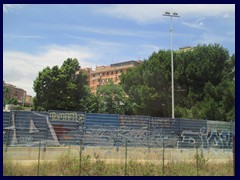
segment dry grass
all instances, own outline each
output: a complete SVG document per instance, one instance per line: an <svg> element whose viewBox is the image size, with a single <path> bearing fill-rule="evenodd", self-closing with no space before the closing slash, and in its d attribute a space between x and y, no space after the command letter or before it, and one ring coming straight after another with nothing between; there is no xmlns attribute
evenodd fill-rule
<svg viewBox="0 0 240 180"><path fill-rule="evenodd" d="M159 176L163 175L172 176L197 176L196 155L196 150L186 150L182 151L175 149L165 149L164 158L164 175L162 166L163 164L163 149L156 149L138 148L133 148L129 147L127 151L127 172L125 172L125 158L126 152L124 147L120 148L117 152L116 148L92 147L85 147L82 152L82 156L81 168L79 162L80 152L79 147L63 147L59 148L53 147L55 148L48 148L44 152L41 148L40 155L40 166L39 175L70 176L78 176L81 169L81 175L86 176L90 175L95 176L122 176L126 173L127 175L150 176ZM38 148L24 148L8 148L8 152L4 152L4 159L3 168L5 176L12 175L20 175L29 176L37 175L38 165ZM224 152L220 151L218 152L211 151L199 153L198 160L199 164L198 175L206 176L233 176L233 170L232 151Z"/></svg>

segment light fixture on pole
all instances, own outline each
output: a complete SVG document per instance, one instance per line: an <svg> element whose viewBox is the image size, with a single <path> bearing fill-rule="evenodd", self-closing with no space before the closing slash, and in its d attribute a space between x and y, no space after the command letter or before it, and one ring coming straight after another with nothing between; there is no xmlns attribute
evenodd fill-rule
<svg viewBox="0 0 240 180"><path fill-rule="evenodd" d="M174 72L173 65L173 54L172 35L173 30L172 27L172 18L175 17L181 17L177 14L179 13L173 12L172 14L169 12L164 12L166 13L162 15L164 16L168 16L171 17L171 25L170 29L171 37L171 72L172 88L172 116L173 120L175 118L174 111L174 79L173 70Z"/></svg>

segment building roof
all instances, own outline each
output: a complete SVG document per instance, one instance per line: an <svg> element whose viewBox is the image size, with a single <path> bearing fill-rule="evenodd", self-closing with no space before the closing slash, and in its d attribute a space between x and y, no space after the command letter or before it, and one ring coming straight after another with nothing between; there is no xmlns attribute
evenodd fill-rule
<svg viewBox="0 0 240 180"><path fill-rule="evenodd" d="M132 64L139 64L143 61L137 60L139 61L131 60L130 61L126 61L112 64L109 66L113 67L120 66L124 66Z"/></svg>

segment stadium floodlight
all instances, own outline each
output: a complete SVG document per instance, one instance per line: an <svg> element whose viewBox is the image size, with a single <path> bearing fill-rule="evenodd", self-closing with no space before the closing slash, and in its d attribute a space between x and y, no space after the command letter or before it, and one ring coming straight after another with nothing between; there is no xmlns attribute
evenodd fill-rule
<svg viewBox="0 0 240 180"><path fill-rule="evenodd" d="M171 39L171 73L172 89L172 116L173 120L175 118L174 107L174 76L173 61L173 48L172 41L173 37L172 36L173 32L172 25L172 17L180 17L177 12L172 13L172 14L169 12L164 12L166 13L162 15L164 16L168 16L171 17L171 25L170 29Z"/></svg>

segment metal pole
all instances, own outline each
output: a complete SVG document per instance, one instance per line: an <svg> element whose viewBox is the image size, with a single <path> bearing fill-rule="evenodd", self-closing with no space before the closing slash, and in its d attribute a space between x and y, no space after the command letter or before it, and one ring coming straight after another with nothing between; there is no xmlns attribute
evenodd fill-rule
<svg viewBox="0 0 240 180"><path fill-rule="evenodd" d="M41 141L39 141L39 147L38 160L38 165L37 176L39 176L40 164L40 153Z"/></svg>
<svg viewBox="0 0 240 180"><path fill-rule="evenodd" d="M196 149L196 160L197 172L197 177L198 175L198 167L199 169L198 164L198 158L199 160L198 151L198 146Z"/></svg>
<svg viewBox="0 0 240 180"><path fill-rule="evenodd" d="M24 108L25 98L25 94L24 92L22 99L23 106Z"/></svg>
<svg viewBox="0 0 240 180"><path fill-rule="evenodd" d="M79 177L81 175L82 163L82 140L79 141L80 146L79 157Z"/></svg>
<svg viewBox="0 0 240 180"><path fill-rule="evenodd" d="M125 149L125 177L127 174L127 140L126 138Z"/></svg>
<svg viewBox="0 0 240 180"><path fill-rule="evenodd" d="M165 173L164 172L164 165L165 167L164 162L165 159L164 154L164 137L163 140L163 154L162 159L163 163L162 167L162 171L163 177Z"/></svg>
<svg viewBox="0 0 240 180"><path fill-rule="evenodd" d="M148 130L148 152L150 152L151 144L151 117L149 117Z"/></svg>
<svg viewBox="0 0 240 180"><path fill-rule="evenodd" d="M232 145L233 159L233 174L235 177L235 122L232 122L231 124L232 128L231 126L232 134Z"/></svg>
<svg viewBox="0 0 240 180"><path fill-rule="evenodd" d="M47 146L48 132L48 126L46 121L46 125L47 129L46 127L45 141L44 152L46 152Z"/></svg>
<svg viewBox="0 0 240 180"><path fill-rule="evenodd" d="M171 25L170 29L171 41L171 74L172 90L172 116L173 120L175 117L174 102L174 75L173 60L173 36L172 38L173 34L172 21L172 17L181 17L178 15L179 14L175 12L171 14L170 12L164 12L166 13L162 15L165 16L170 16L171 18Z"/></svg>
<svg viewBox="0 0 240 180"><path fill-rule="evenodd" d="M232 122L231 124L232 128L231 126L232 134L232 144L233 158L233 174L235 177L235 122Z"/></svg>
<svg viewBox="0 0 240 180"><path fill-rule="evenodd" d="M173 120L175 118L174 107L174 71L173 67L174 69L173 64L173 44L172 42L173 36L172 32L173 34L172 23L172 15L171 18L171 26L170 30L171 38L171 75L172 89L172 116Z"/></svg>
<svg viewBox="0 0 240 180"><path fill-rule="evenodd" d="M70 144L68 140L68 155L70 155Z"/></svg>
<svg viewBox="0 0 240 180"><path fill-rule="evenodd" d="M8 128L7 133L7 140L5 148L5 152L7 152L8 147L9 143L10 129L11 128ZM12 115L12 118L15 118L15 112L11 112L9 118L8 127L12 126L11 125L11 115ZM3 138L3 140L4 140L4 139ZM11 114L11 113L12 113L12 114Z"/></svg>

